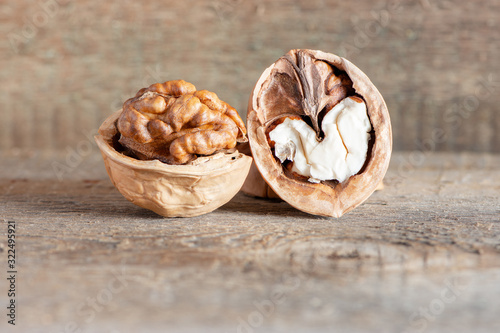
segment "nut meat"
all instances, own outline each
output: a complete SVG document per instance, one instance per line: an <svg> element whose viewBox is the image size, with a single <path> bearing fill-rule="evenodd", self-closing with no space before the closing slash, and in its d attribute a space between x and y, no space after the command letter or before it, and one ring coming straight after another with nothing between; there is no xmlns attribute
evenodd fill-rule
<svg viewBox="0 0 500 333"><path fill-rule="evenodd" d="M156 159L169 164L185 164L200 155L211 155L218 151L234 148L237 142L246 142L246 129L236 110L226 103L218 99L217 94L204 90L197 91L193 84L180 80L153 84L147 88L139 90L135 97L128 100L124 103L123 112L118 120L117 127L121 135L119 142L135 154L138 158L147 160Z"/></svg>
<svg viewBox="0 0 500 333"><path fill-rule="evenodd" d="M132 203L167 217L182 217L195 216L210 212L228 202L240 189L249 171L252 162L252 158L235 150L236 142L246 141L246 129L237 112L226 103L219 100L215 94L207 91L197 91L193 85L181 80L152 85L140 90L135 97L125 102L123 109L116 112L103 122L95 139L101 151L108 174L115 187Z"/></svg>
<svg viewBox="0 0 500 333"><path fill-rule="evenodd" d="M392 135L388 111L382 96L364 73L346 59L320 51L306 50L292 50L264 71L257 83L250 98L247 119L249 142L256 166L266 182L278 196L300 210L313 214L338 217L359 205L370 196L381 182L388 167L392 146ZM268 190L257 190L252 183L261 184L253 172L254 179L247 179L244 189L251 189L251 194L273 192Z"/></svg>

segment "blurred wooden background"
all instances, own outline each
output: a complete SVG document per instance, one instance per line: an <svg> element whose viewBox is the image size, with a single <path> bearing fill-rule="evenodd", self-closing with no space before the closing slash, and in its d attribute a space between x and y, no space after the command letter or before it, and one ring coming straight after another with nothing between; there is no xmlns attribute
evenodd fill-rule
<svg viewBox="0 0 500 333"><path fill-rule="evenodd" d="M46 0L35 1L19 0L0 2L0 67L0 152L61 151L86 147L101 121L141 87L155 82L182 78L195 84L198 88L212 90L235 107L245 117L247 100L251 89L263 70L292 47L318 49L347 57L367 74L385 97L391 113L396 150L428 150L500 152L500 44L500 1L405 0L347 1L330 0L260 1L227 0L146 2Z"/></svg>
<svg viewBox="0 0 500 333"><path fill-rule="evenodd" d="M500 216L499 211L500 167L500 1L404 0L326 0L264 1L222 0L192 1L0 0L0 224L0 251L7 260L7 221L16 221L19 255L18 332L165 332L255 332L500 332L498 296L500 289ZM140 88L155 82L181 78L216 93L245 116L248 94L264 69L291 48L319 49L347 57L367 74L385 97L391 114L395 149L411 151L395 153L384 182L387 189L375 193L359 208L337 220L307 215L282 202L260 200L240 195L211 214L187 219L164 219L125 200L109 181L92 137L102 121ZM270 314L259 307L274 297L276 291L282 295ZM7 305L7 278L0 279L0 304ZM128 282L124 288L110 289L118 274ZM458 293L449 290L452 281L460 281ZM7 321L0 321L0 332L8 332ZM431 150L448 151L442 153L422 154Z"/></svg>

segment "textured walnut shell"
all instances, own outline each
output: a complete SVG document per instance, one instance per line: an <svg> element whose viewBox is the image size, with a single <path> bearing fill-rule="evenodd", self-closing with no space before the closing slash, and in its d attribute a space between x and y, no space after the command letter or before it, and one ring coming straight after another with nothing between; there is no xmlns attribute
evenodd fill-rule
<svg viewBox="0 0 500 333"><path fill-rule="evenodd" d="M368 198L377 188L381 183L389 164L392 147L392 134L389 115L384 99L368 77L358 68L346 59L325 52L312 50L291 50L285 57L294 57L299 52L305 53L315 59L324 61L333 67L346 73L352 82L355 93L363 98L367 106L367 111L374 133L370 144L371 148L364 166L360 172L342 183L322 182L317 184L287 176L282 165L274 156L265 134L267 125L268 112L276 116L277 110L267 110L259 105L259 99L262 94L263 86L270 76L277 62L265 70L257 82L249 100L247 118L247 127L250 146L255 165L267 184L271 187L272 192L260 183L255 171L247 181L243 190L249 194L261 196L272 196L273 192L294 207L310 214L338 217L358 206Z"/></svg>
<svg viewBox="0 0 500 333"><path fill-rule="evenodd" d="M156 160L139 160L125 155L116 149L117 134L116 121L123 110L119 110L103 122L95 139L101 151L107 172L113 184L126 199L139 206L153 211L160 215L167 217L187 217L196 216L210 212L230 201L240 189L247 175L253 158L237 152L231 153L218 153L212 156L198 158L189 165L169 165Z"/></svg>

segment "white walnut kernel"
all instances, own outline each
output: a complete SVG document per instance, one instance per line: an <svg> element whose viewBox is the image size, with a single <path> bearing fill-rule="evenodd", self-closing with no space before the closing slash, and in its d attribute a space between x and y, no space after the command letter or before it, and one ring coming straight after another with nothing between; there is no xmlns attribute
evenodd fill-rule
<svg viewBox="0 0 500 333"><path fill-rule="evenodd" d="M342 183L351 176L359 172L365 162L370 138L371 125L367 115L365 103L359 97L347 97L327 112L321 124L324 135L323 140L318 140L315 132L304 120L292 120L288 118L269 133L269 137L275 144L275 154L283 164L287 160L294 162L291 170L309 178L310 182L316 183L326 180L337 180Z"/></svg>

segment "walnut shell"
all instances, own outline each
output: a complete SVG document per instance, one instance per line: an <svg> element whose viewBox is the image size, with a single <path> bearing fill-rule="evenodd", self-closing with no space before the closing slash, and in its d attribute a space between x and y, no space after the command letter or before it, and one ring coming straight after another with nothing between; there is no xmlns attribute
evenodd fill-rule
<svg viewBox="0 0 500 333"><path fill-rule="evenodd" d="M187 165L169 165L156 160L140 160L127 156L116 148L119 135L116 124L122 110L119 110L105 120L99 129L99 134L94 137L101 151L107 172L113 184L126 199L139 206L153 211L158 214L167 217L187 217L196 216L210 212L230 201L240 189L249 171L252 162L252 158L236 151L231 153L221 152L210 156L200 157Z"/></svg>
<svg viewBox="0 0 500 333"><path fill-rule="evenodd" d="M250 147L255 164L262 177L272 190L266 189L254 172L247 181L243 190L249 194L269 196L273 192L294 207L310 214L339 217L364 202L377 188L381 183L389 164L392 147L392 134L389 114L384 99L368 77L358 68L346 59L325 52L313 50L291 50L263 72L256 84L249 100L247 118L247 127ZM350 94L358 96L364 100L367 106L367 112L373 129L368 154L364 165L360 171L343 182L328 181L312 183L288 173L273 153L265 132L279 116L294 114L309 118L316 130L321 109L327 103L336 103L319 96L307 98L305 93L302 101L290 97L292 93L296 93L301 89L310 89L309 96L327 87L329 79L321 72L309 73L307 67L318 60L327 64L342 77L342 84L349 81L349 86L342 91L341 99ZM282 74L288 70L287 66L297 71L304 70L304 75L291 74L287 76ZM315 104L319 106L312 112L301 112L303 106Z"/></svg>

